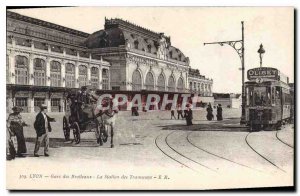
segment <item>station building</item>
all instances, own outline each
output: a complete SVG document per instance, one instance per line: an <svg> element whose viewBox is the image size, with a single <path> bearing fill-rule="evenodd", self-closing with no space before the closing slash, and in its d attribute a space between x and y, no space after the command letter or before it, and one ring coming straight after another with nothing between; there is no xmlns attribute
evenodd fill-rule
<svg viewBox="0 0 300 196"><path fill-rule="evenodd" d="M171 45L171 39L162 33L157 33L121 19L105 19L104 29L91 34L86 33L30 17L7 11L7 59L6 63L7 101L7 112L10 112L13 106L19 106L23 108L23 112L33 112L38 111L38 106L42 103L48 104L48 110L52 112L63 112L65 108L65 97L69 89L77 90L82 86L89 85L106 92L123 92L192 93L212 98L212 81L199 74L191 68L189 59L177 48ZM191 82L198 87L199 88L191 88Z"/></svg>
<svg viewBox="0 0 300 196"><path fill-rule="evenodd" d="M102 60L97 56L93 56L82 43L90 35L88 34L48 22L7 11L7 51L6 60L7 112L10 112L13 106L19 106L23 108L23 112L34 112L39 110L38 106L43 103L48 105L48 110L54 112L64 111L66 90L79 88L84 85L90 85L100 89L109 89L109 72L110 64Z"/></svg>

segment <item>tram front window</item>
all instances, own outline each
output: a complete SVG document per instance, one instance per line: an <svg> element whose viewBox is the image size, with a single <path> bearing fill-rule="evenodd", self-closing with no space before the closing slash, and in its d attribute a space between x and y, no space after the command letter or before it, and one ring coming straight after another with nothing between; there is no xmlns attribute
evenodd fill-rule
<svg viewBox="0 0 300 196"><path fill-rule="evenodd" d="M271 102L270 89L265 87L253 87L255 88L251 89L250 96L250 105L255 106L263 106L270 105Z"/></svg>

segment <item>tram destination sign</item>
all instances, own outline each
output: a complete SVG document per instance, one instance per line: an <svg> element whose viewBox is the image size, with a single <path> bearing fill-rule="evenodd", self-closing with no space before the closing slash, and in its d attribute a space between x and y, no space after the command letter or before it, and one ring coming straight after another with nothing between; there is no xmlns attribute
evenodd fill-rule
<svg viewBox="0 0 300 196"><path fill-rule="evenodd" d="M265 67L261 67L259 68L249 69L247 72L247 76L248 80L254 80L258 78L265 78L277 80L279 79L279 72L278 70L274 68Z"/></svg>

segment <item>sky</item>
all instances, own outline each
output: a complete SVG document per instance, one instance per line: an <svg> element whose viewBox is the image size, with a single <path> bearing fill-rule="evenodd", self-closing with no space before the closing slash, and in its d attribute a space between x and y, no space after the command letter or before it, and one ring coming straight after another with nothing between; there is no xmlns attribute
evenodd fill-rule
<svg viewBox="0 0 300 196"><path fill-rule="evenodd" d="M204 42L209 42L238 40L242 39L241 24L244 20L245 49L245 69L247 70L255 67L259 67L259 55L257 51L261 42L266 52L263 57L263 66L276 68L289 77L290 82L294 82L294 9L290 7L183 7L69 7L65 8L41 8L10 10L15 12L71 28L88 33L92 33L104 28L104 18L120 18L156 32L164 32L166 36L170 36L172 45L180 49L184 54L190 58L190 65L192 68L199 69L201 74L214 80L213 87L213 92L222 93L241 93L242 83L241 61L238 55L234 49L227 45L222 46L218 45L203 45Z"/></svg>

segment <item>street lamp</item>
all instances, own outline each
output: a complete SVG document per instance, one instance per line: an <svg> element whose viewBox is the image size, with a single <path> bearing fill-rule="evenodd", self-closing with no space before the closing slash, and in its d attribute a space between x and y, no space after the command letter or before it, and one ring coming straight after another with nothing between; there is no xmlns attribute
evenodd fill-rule
<svg viewBox="0 0 300 196"><path fill-rule="evenodd" d="M242 27L242 38L241 40L231 41L214 42L208 43L204 43L204 45L211 44L218 44L222 46L225 44L227 44L233 48L236 51L240 58L242 67L241 66L242 74L242 112L240 124L244 124L246 123L245 112L245 101L246 101L244 85L245 81L244 80L245 69L244 58L244 23L245 22L241 21Z"/></svg>
<svg viewBox="0 0 300 196"><path fill-rule="evenodd" d="M259 53L260 59L260 67L262 67L262 59L265 52L265 51L262 44L261 43L259 50L257 52Z"/></svg>

